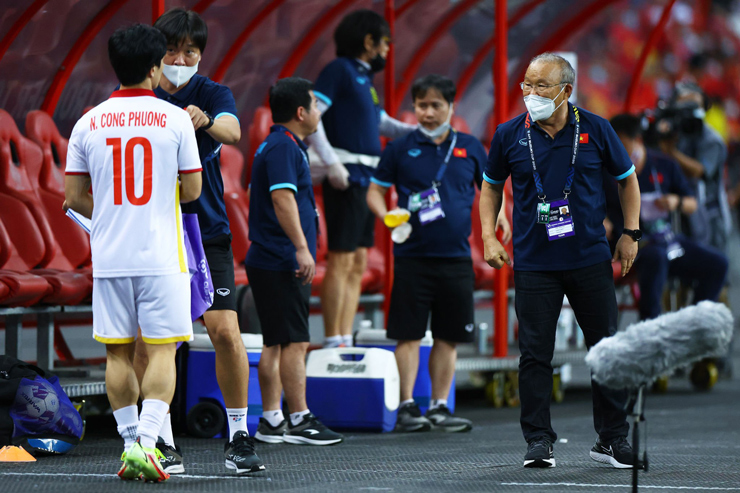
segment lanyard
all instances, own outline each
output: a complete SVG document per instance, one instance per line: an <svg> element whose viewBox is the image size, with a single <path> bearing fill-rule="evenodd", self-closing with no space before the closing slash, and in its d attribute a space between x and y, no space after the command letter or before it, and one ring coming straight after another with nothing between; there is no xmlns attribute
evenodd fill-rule
<svg viewBox="0 0 740 493"><path fill-rule="evenodd" d="M573 106L576 121L575 126L574 139L572 149L572 157L563 192L566 199L571 192L571 188L574 177L575 167L578 152L580 135L580 118L577 108ZM527 137L530 154L534 180L537 191L538 197L544 204L546 197L542 185L539 173L536 164L531 136L531 124L529 124L529 116L528 114L525 123L527 130Z"/></svg>
<svg viewBox="0 0 740 493"><path fill-rule="evenodd" d="M456 130L452 130L453 134L453 138L445 158L436 175L433 183L433 187L437 187L441 185L441 182L444 175L448 166L449 162L457 142L458 134Z"/></svg>
<svg viewBox="0 0 740 493"><path fill-rule="evenodd" d="M651 174L653 179L654 185L655 190L662 196L663 194L659 180L659 177L655 169L656 168L651 168Z"/></svg>

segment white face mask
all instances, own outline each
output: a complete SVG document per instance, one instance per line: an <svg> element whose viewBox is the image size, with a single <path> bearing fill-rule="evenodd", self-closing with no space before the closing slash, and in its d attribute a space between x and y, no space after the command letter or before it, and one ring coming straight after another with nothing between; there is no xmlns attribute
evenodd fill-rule
<svg viewBox="0 0 740 493"><path fill-rule="evenodd" d="M565 101L564 99L556 108L554 101L561 94L565 88L564 84L563 87L555 98L551 99L534 94L531 94L524 97L524 103L533 121L539 121L546 120L551 117L554 113Z"/></svg>
<svg viewBox="0 0 740 493"><path fill-rule="evenodd" d="M198 63L193 66L178 66L163 64L163 75L173 84L178 88L188 82L196 73L198 68Z"/></svg>
<svg viewBox="0 0 740 493"><path fill-rule="evenodd" d="M418 128L423 135L427 136L430 140L435 140L443 135L447 131L451 128L450 122L453 112L453 104L450 105L448 116L445 122L441 124L436 128L432 130L427 129L427 128L420 124L419 124Z"/></svg>

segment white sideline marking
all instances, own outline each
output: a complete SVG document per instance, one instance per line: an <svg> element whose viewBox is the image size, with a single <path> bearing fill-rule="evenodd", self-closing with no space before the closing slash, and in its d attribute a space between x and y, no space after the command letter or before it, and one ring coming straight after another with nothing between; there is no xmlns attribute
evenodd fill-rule
<svg viewBox="0 0 740 493"><path fill-rule="evenodd" d="M605 488L630 488L630 485L598 484L560 483L529 483L507 482L500 485L523 486L570 486L574 487ZM654 489L677 490L726 491L740 491L740 487L708 487L704 486L700 487L682 486L668 486L646 485L641 485L639 489Z"/></svg>
<svg viewBox="0 0 740 493"><path fill-rule="evenodd" d="M108 477L117 478L117 474L105 474L83 473L32 473L10 472L0 472L0 476L52 476L57 477L61 476L78 477L93 477L104 478ZM191 479L250 479L249 475L233 476L198 475L182 474L170 475L170 479L186 478Z"/></svg>

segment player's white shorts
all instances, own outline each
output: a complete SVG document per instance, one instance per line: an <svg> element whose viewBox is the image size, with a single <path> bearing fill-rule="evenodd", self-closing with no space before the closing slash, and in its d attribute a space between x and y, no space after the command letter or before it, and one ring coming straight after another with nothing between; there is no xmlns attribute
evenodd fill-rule
<svg viewBox="0 0 740 493"><path fill-rule="evenodd" d="M190 340L192 333L192 327L190 306L191 300L189 273L178 273L172 275L105 278L93 278L93 336L97 341L108 344L124 344L133 342L137 335L137 329L141 327L143 341L152 344L163 344Z"/></svg>

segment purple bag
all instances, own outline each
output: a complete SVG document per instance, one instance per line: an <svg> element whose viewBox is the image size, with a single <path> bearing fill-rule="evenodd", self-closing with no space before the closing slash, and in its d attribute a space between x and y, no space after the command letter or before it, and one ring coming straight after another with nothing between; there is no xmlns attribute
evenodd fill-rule
<svg viewBox="0 0 740 493"><path fill-rule="evenodd" d="M182 214L185 249L187 256L188 268L190 275L191 299L191 317L193 321L201 317L206 310L213 304L214 290L209 268L202 243L197 214Z"/></svg>

